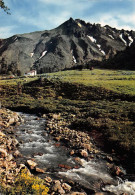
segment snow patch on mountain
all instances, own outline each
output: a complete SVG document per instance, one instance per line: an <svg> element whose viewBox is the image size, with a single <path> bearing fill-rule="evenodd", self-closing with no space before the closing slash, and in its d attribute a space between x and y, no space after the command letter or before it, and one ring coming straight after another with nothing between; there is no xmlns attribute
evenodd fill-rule
<svg viewBox="0 0 135 195"><path fill-rule="evenodd" d="M119 36L122 41L123 41L126 46L127 44L127 43L123 38L123 37L121 33Z"/></svg>
<svg viewBox="0 0 135 195"><path fill-rule="evenodd" d="M48 51L43 51L42 54L39 59L43 58L46 54L47 52Z"/></svg>
<svg viewBox="0 0 135 195"><path fill-rule="evenodd" d="M96 43L96 39L94 37L87 35L88 38L94 43Z"/></svg>
<svg viewBox="0 0 135 195"><path fill-rule="evenodd" d="M73 59L74 63L77 63L77 61L73 55Z"/></svg>
<svg viewBox="0 0 135 195"><path fill-rule="evenodd" d="M115 38L111 35L108 36L112 39L113 39Z"/></svg>
<svg viewBox="0 0 135 195"><path fill-rule="evenodd" d="M129 47L133 42L134 41L133 38L130 36L128 36L129 42L130 40Z"/></svg>
<svg viewBox="0 0 135 195"><path fill-rule="evenodd" d="M101 51L103 55L107 55L106 54L103 50L99 50Z"/></svg>
<svg viewBox="0 0 135 195"><path fill-rule="evenodd" d="M30 56L33 57L34 53L32 52L31 51Z"/></svg>
<svg viewBox="0 0 135 195"><path fill-rule="evenodd" d="M17 37L15 37L14 40L15 41L19 38Z"/></svg>
<svg viewBox="0 0 135 195"><path fill-rule="evenodd" d="M107 55L106 54L101 48L101 45L99 44L97 44L98 47L100 51L103 55Z"/></svg>

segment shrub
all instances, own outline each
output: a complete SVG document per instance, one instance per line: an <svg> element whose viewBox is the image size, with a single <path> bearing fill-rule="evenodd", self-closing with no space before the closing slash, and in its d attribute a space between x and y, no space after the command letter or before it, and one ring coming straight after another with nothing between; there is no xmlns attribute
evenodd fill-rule
<svg viewBox="0 0 135 195"><path fill-rule="evenodd" d="M43 195L47 195L49 190L49 189L50 188L46 187L45 182L44 180L38 177L34 177L36 176L30 174L27 170L28 169L23 169L16 179L13 187L10 187L12 188L8 190L8 194L14 194L12 195L21 194L23 195L28 194Z"/></svg>

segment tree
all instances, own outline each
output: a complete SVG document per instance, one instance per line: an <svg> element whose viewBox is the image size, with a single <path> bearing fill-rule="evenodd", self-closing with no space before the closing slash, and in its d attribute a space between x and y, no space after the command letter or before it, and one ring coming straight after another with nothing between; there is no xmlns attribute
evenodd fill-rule
<svg viewBox="0 0 135 195"><path fill-rule="evenodd" d="M0 0L0 8L4 10L7 14L10 14L9 11L10 10L5 4L3 0Z"/></svg>

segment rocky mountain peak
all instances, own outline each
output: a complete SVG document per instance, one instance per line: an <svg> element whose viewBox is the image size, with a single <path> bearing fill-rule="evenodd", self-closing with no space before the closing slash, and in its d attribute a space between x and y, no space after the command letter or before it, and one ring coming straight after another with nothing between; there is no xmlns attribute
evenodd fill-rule
<svg viewBox="0 0 135 195"><path fill-rule="evenodd" d="M135 31L120 30L111 27L107 25L103 27L99 24L95 24L87 23L83 20L71 18L56 28L55 29L29 33L20 35L15 35L7 39L0 41L0 73L8 73L9 71L16 75L18 69L23 74L31 69L36 69L39 73L57 71L62 70L76 66L81 64L90 63L90 61L96 60L100 61L103 59L107 59L113 56L118 52L126 49L127 46L131 46L135 38Z"/></svg>

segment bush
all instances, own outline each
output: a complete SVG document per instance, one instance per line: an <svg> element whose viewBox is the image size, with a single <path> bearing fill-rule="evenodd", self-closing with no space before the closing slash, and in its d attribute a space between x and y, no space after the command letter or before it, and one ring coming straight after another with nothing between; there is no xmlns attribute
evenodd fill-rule
<svg viewBox="0 0 135 195"><path fill-rule="evenodd" d="M47 195L49 190L49 189L50 188L46 187L45 182L44 180L38 177L36 177L30 174L27 169L23 169L16 179L13 187L10 188L6 194L10 194L14 195L21 194L23 195L28 194L43 195Z"/></svg>

